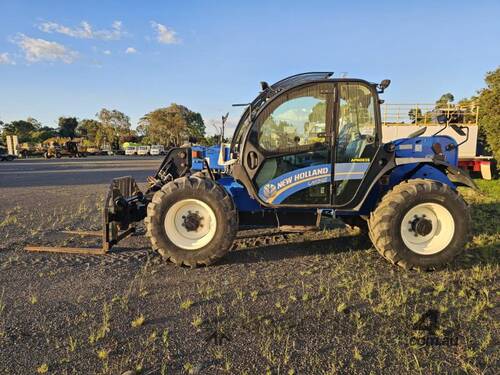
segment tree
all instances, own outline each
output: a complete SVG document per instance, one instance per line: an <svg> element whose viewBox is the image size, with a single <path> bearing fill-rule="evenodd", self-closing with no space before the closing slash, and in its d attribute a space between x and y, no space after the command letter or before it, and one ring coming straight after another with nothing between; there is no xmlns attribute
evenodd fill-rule
<svg viewBox="0 0 500 375"><path fill-rule="evenodd" d="M30 142L32 139L32 134L37 128L33 123L26 120L17 120L3 125L3 132L2 136L4 137L7 135L17 135L20 143L25 142Z"/></svg>
<svg viewBox="0 0 500 375"><path fill-rule="evenodd" d="M59 129L59 134L61 137L65 137L74 138L76 135L76 129L78 125L78 120L74 117L59 117L58 124Z"/></svg>
<svg viewBox="0 0 500 375"><path fill-rule="evenodd" d="M221 140L221 139L220 135L216 134L213 135L205 136L199 143L203 145L208 146L218 145ZM224 138L222 141L224 143L228 143L229 141L229 139L225 137Z"/></svg>
<svg viewBox="0 0 500 375"><path fill-rule="evenodd" d="M34 142L40 143L50 138L59 136L58 135L58 131L55 129L47 126L43 126L31 133L33 143Z"/></svg>
<svg viewBox="0 0 500 375"><path fill-rule="evenodd" d="M109 110L104 108L96 115L101 123L106 126L110 126L114 129L118 131L125 131L129 130L131 125L129 116L125 115L124 113L117 110Z"/></svg>
<svg viewBox="0 0 500 375"><path fill-rule="evenodd" d="M191 136L195 137L200 140L204 138L205 132L205 126L201 114L192 111L184 106L173 103L168 107L160 108L155 110L143 116L140 121L138 132L143 135L148 142L155 144L174 145L178 145L182 144L184 140Z"/></svg>
<svg viewBox="0 0 500 375"><path fill-rule="evenodd" d="M308 117L309 122L320 122L324 123L326 121L325 117L326 109L326 102L322 101L320 101L314 105L311 112Z"/></svg>
<svg viewBox="0 0 500 375"><path fill-rule="evenodd" d="M479 121L480 131L483 131L490 149L497 160L500 160L500 67L495 70L486 74L485 80L487 87L479 91L478 102L479 100Z"/></svg>
<svg viewBox="0 0 500 375"><path fill-rule="evenodd" d="M447 108L449 104L453 102L454 100L454 96L450 93L445 93L436 101L436 104L435 108L438 109L443 108Z"/></svg>
<svg viewBox="0 0 500 375"><path fill-rule="evenodd" d="M41 122L34 118L30 117L28 117L26 121L31 123L35 128L35 129L39 129L43 127L42 126Z"/></svg>
<svg viewBox="0 0 500 375"><path fill-rule="evenodd" d="M99 145L102 142L106 142L112 143L114 148L118 148L120 141L121 143L124 138L135 134L130 128L131 126L129 116L125 115L124 113L117 110L110 110L103 108L100 112L96 114L97 117L102 126L101 132L97 134L96 141Z"/></svg>
<svg viewBox="0 0 500 375"><path fill-rule="evenodd" d="M409 110L408 115L408 116L412 122L416 124L424 118L422 112L423 111L419 108L413 108Z"/></svg>
<svg viewBox="0 0 500 375"><path fill-rule="evenodd" d="M187 112L185 113L186 119L188 126L188 131L189 135L201 140L205 135L205 126L204 122L200 113L191 111L186 108Z"/></svg>
<svg viewBox="0 0 500 375"><path fill-rule="evenodd" d="M99 121L92 119L82 119L79 123L77 129L77 133L78 135L86 138L90 143L95 144L96 138L98 137L98 133L101 132L102 125Z"/></svg>

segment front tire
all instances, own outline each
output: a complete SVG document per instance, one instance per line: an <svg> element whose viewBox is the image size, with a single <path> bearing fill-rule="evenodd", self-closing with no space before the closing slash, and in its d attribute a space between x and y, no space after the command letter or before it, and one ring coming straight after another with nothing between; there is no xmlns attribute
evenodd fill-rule
<svg viewBox="0 0 500 375"><path fill-rule="evenodd" d="M194 267L201 265L208 265L218 260L228 252L234 240L238 225L237 212L233 201L225 189L213 181L208 179L190 176L180 178L168 183L155 193L152 200L148 205L146 222L147 235L150 239L153 249L158 251L162 256L178 265L184 265Z"/></svg>
<svg viewBox="0 0 500 375"><path fill-rule="evenodd" d="M454 259L463 251L468 239L471 222L470 209L466 203L458 193L446 185L434 180L416 179L399 184L383 197L380 203L370 216L369 221L370 238L380 254L391 262L407 269L428 269L437 268L450 262Z"/></svg>

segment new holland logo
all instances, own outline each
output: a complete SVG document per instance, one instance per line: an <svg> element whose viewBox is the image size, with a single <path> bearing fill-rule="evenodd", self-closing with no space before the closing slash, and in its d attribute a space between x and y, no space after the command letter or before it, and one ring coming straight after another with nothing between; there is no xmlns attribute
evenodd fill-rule
<svg viewBox="0 0 500 375"><path fill-rule="evenodd" d="M273 184L269 183L265 185L263 189L263 194L265 198L270 198L276 191L276 186Z"/></svg>

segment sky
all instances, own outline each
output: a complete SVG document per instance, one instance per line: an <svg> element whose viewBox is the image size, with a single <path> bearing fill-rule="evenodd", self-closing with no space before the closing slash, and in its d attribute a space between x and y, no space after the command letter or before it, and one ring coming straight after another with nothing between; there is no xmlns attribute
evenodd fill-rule
<svg viewBox="0 0 500 375"><path fill-rule="evenodd" d="M0 120L5 122L32 117L54 128L60 115L92 119L101 108L117 109L130 116L133 128L144 114L174 102L201 113L210 134L215 130L211 124L230 112L230 128L234 126L243 110L230 104L249 102L258 94L260 81L274 82L289 75L307 71L332 71L338 76L362 78L376 83L387 77L393 81L382 98L391 103L433 103L442 93L451 92L458 99L471 96L484 85L484 74L500 66L500 1L467 0L441 1L345 1L232 1L105 1L0 0Z"/></svg>

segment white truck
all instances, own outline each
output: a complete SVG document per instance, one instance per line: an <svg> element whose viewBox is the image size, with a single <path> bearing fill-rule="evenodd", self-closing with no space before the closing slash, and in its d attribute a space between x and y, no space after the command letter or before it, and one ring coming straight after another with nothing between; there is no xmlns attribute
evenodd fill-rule
<svg viewBox="0 0 500 375"><path fill-rule="evenodd" d="M152 145L150 149L150 155L155 156L162 155L165 153L164 146L162 145Z"/></svg>
<svg viewBox="0 0 500 375"><path fill-rule="evenodd" d="M138 147L136 146L127 146L125 150L125 155L137 155L138 153Z"/></svg>
<svg viewBox="0 0 500 375"><path fill-rule="evenodd" d="M462 143L459 149L459 167L472 172L480 172L483 179L492 179L492 169L493 157L489 156L477 155L478 123L478 118L479 108L477 105L467 106L460 106L451 104L444 108L435 109L435 104L387 104L381 105L381 113L383 142L388 142L392 140L404 138L424 126L428 129L423 135L431 135L439 131L439 135L446 135L455 139L459 144ZM449 126L444 127L444 125L438 123L435 117L436 111L443 113L452 119L448 123L464 128L464 135L460 135Z"/></svg>
<svg viewBox="0 0 500 375"><path fill-rule="evenodd" d="M150 155L150 146L142 145L137 147L137 155L143 156Z"/></svg>

